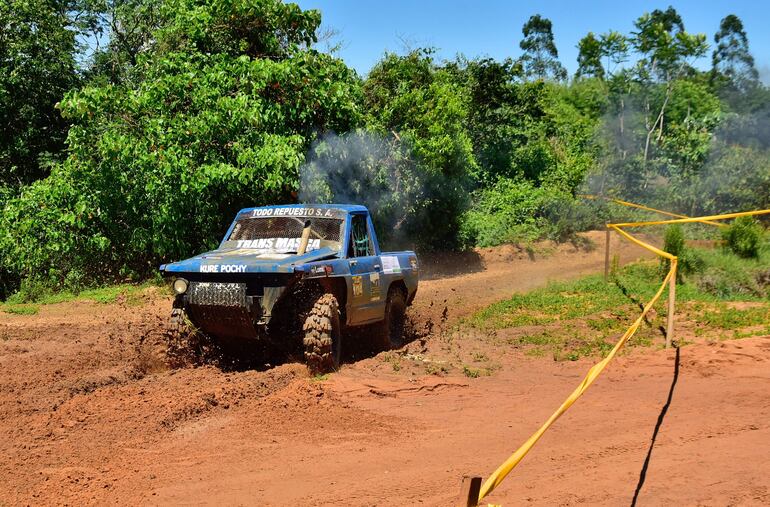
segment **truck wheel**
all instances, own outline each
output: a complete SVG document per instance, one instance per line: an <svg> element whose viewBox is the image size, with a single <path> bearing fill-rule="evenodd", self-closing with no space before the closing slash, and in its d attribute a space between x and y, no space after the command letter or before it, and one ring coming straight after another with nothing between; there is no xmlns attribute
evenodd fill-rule
<svg viewBox="0 0 770 507"><path fill-rule="evenodd" d="M183 309L179 308L172 308L169 329L171 333L178 334L184 332L186 328L186 319L185 314Z"/></svg>
<svg viewBox="0 0 770 507"><path fill-rule="evenodd" d="M303 326L304 336L304 354L307 366L311 374L321 374L330 372L339 368L341 356L341 339L339 306L337 300L333 294L326 293L318 297L305 321Z"/></svg>
<svg viewBox="0 0 770 507"><path fill-rule="evenodd" d="M187 325L185 311L180 308L173 308L171 314L167 336L168 346L166 351L170 361L174 366L178 366L182 363L189 362L191 354L188 337L190 331Z"/></svg>
<svg viewBox="0 0 770 507"><path fill-rule="evenodd" d="M391 287L388 292L385 308L385 314L384 319L380 326L381 343L385 350L401 347L404 341L403 337L406 314L406 298L400 287Z"/></svg>
<svg viewBox="0 0 770 507"><path fill-rule="evenodd" d="M212 342L189 323L184 309L176 307L172 309L167 335L167 356L169 364L174 367L200 364L211 360L217 355Z"/></svg>

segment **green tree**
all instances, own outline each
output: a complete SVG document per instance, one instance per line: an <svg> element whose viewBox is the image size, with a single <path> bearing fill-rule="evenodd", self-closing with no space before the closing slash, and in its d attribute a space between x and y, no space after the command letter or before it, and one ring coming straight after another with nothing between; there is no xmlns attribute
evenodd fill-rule
<svg viewBox="0 0 770 507"><path fill-rule="evenodd" d="M600 48L601 56L607 59L607 63L604 67L607 74L614 75L616 70L619 65L627 61L629 49L629 42L627 37L616 31L610 31L600 36Z"/></svg>
<svg viewBox="0 0 770 507"><path fill-rule="evenodd" d="M693 196L692 201L694 214L708 214L725 213L739 210L766 209L770 208L770 154L767 149L731 143L718 137L712 141L705 164L698 170L698 177L692 179L690 188L686 189L687 194ZM740 132L740 126L733 124L743 119L736 116L736 118L724 120L721 132L730 132L734 126Z"/></svg>
<svg viewBox="0 0 770 507"><path fill-rule="evenodd" d="M669 202L679 209L694 215L697 205L704 197L697 192L693 192L695 181L701 178L701 170L711 152L714 133L721 120L722 105L706 84L698 83L686 80L680 80L674 83L668 107L667 122L661 141L662 154L666 161L664 174L668 179Z"/></svg>
<svg viewBox="0 0 770 507"><path fill-rule="evenodd" d="M629 70L621 68L619 66L627 61L630 45L628 38L617 31L610 31L600 36L601 56L606 59L605 72L605 77L607 84L608 101L616 118L618 138L625 140L626 134L626 104L632 85L631 74ZM625 159L628 149L623 145L620 149L620 155Z"/></svg>
<svg viewBox="0 0 770 507"><path fill-rule="evenodd" d="M525 75L529 78L540 79L544 80L549 79L560 81L567 79L567 72L558 60L558 52L554 40L551 21L538 15L534 15L523 25L522 32L524 37L519 44L523 54L519 60L524 70Z"/></svg>
<svg viewBox="0 0 770 507"><path fill-rule="evenodd" d="M643 155L645 166L649 158L652 136L657 129L659 141L662 135L666 109L671 96L673 83L687 73L691 61L706 54L708 47L703 34L689 34L685 31L682 19L672 6L665 11L657 10L643 15L634 22L636 30L631 38L632 45L641 56L636 69L639 82L649 90L644 100L646 134ZM655 84L660 84L665 88L664 99L654 111L651 107L651 94L655 89Z"/></svg>
<svg viewBox="0 0 770 507"><path fill-rule="evenodd" d="M73 123L68 138L69 157L48 178L23 189L19 196L10 200L0 218L0 267L23 278L37 277L56 285L148 275L161 261L182 257L216 244L235 211L243 206L292 201L298 182L298 170L316 133L331 130L345 132L360 122L360 84L354 73L338 60L310 49L321 15L275 0L169 0L161 7L170 22L153 35L154 47L137 59L144 68L141 82L90 86L68 95L62 103L63 114Z"/></svg>
<svg viewBox="0 0 770 507"><path fill-rule="evenodd" d="M428 172L412 156L409 145L395 136L385 136L380 133L361 129L340 135L332 133L323 136L316 141L311 149L307 162L300 171L301 180L299 197L302 202L340 203L347 202L366 205L372 216L382 249L422 248L431 246L423 235L410 233L430 226L424 223L417 224L413 223L423 210L426 203L432 196L425 196L425 185L433 183Z"/></svg>
<svg viewBox="0 0 770 507"><path fill-rule="evenodd" d="M406 152L413 158L415 167L411 170L423 184L421 191L422 198L410 217L406 217L403 230L409 237L420 238L419 243L426 248L446 248L456 245L460 217L467 205L467 193L471 183L471 176L479 172L473 149L473 144L467 128L469 101L467 90L457 82L453 73L438 67L433 60L431 50L417 49L403 56L388 54L371 70L364 84L364 93L370 128L381 135L392 137L400 152Z"/></svg>
<svg viewBox="0 0 770 507"><path fill-rule="evenodd" d="M56 107L64 94L79 82L75 57L77 48L76 31L69 13L75 6L66 0L6 0L0 4L0 181L15 186L31 182L46 175L51 162L58 157L63 148L68 125Z"/></svg>
<svg viewBox="0 0 770 507"><path fill-rule="evenodd" d="M676 34L685 30L683 20L676 10L670 5L665 11L657 9L645 14L636 20L635 27L641 32L645 32L652 36L648 40L651 48L658 45L655 37L659 37L658 32L665 32L669 34Z"/></svg>
<svg viewBox="0 0 770 507"><path fill-rule="evenodd" d="M605 76L605 70L602 64L603 48L601 41L594 36L593 32L589 32L585 37L581 39L578 45L579 52L577 60L578 62L578 68L575 75L576 78L587 77L595 77L603 80Z"/></svg>
<svg viewBox="0 0 770 507"><path fill-rule="evenodd" d="M722 85L736 90L744 92L757 86L759 77L754 63L754 59L749 50L749 42L741 20L735 14L730 14L721 20L719 30L713 38L716 45L712 54L712 80L720 81Z"/></svg>
<svg viewBox="0 0 770 507"><path fill-rule="evenodd" d="M292 56L301 48L308 49L317 39L316 33L321 23L320 11L314 10L303 11L298 5L277 0L221 0L207 3L188 0L169 0L160 14L170 20L157 34L158 38L156 52L161 53L172 51L195 51L202 54L224 54L232 56L247 56L253 58L278 60Z"/></svg>
<svg viewBox="0 0 770 507"><path fill-rule="evenodd" d="M478 165L478 173L473 175L477 185L488 186L501 177L513 177L523 175L525 170L537 177L539 170L534 164L520 164L523 147L542 140L546 137L543 120L546 116L547 94L545 83L541 81L520 83L519 79L522 71L518 64L509 59L499 62L490 59L462 60L448 66L456 75L456 80L469 95L468 130L473 142L473 149Z"/></svg>
<svg viewBox="0 0 770 507"><path fill-rule="evenodd" d="M138 80L142 77L136 74L139 54L150 52L155 41L153 37L154 33L168 22L165 15L169 12L161 10L162 3L154 0L89 0L88 8L95 20L92 39L96 46L91 56L90 65L86 73L91 81L103 80L113 84L120 84L130 80Z"/></svg>

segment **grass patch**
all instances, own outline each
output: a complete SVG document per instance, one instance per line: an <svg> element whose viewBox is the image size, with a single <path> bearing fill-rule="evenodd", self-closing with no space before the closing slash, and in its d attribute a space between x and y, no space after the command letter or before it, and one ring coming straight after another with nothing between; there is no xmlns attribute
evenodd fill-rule
<svg viewBox="0 0 770 507"><path fill-rule="evenodd" d="M595 334L590 330L581 330L575 327L556 326L536 333L528 334L509 339L508 344L524 348L526 355L536 357L551 355L555 361L567 360L574 361L584 357L588 357L596 355L604 355L610 351L614 345L614 339L621 334L618 332L616 337L606 333ZM640 334L644 334L646 330L640 330Z"/></svg>
<svg viewBox="0 0 770 507"><path fill-rule="evenodd" d="M660 286L663 276L659 261L645 261L628 265L615 271L609 284L600 276L591 276L575 281L557 283L495 303L466 319L463 324L485 331L507 330L505 344L523 348L526 355L537 357L551 355L556 360L575 360L585 356L606 355L620 336L640 314L643 306L651 299ZM688 252L698 257L699 270L688 273L677 285L677 322L690 325L698 336L723 338L729 330L734 338L758 335L757 327L764 326L770 333L770 254L763 250L758 259L742 258L723 248L693 249ZM666 318L666 292L627 346L641 346L662 345Z"/></svg>
<svg viewBox="0 0 770 507"><path fill-rule="evenodd" d="M760 335L770 335L770 325L768 325L759 329L760 330L755 329L751 331L739 331L737 330L733 332L732 339L739 339L752 337Z"/></svg>
<svg viewBox="0 0 770 507"><path fill-rule="evenodd" d="M396 372L400 371L402 367L401 362L401 358L396 352L390 351L382 356L382 361L391 365L393 371Z"/></svg>
<svg viewBox="0 0 770 507"><path fill-rule="evenodd" d="M545 357L548 353L548 349L544 347L531 347L524 351L526 356L535 357Z"/></svg>
<svg viewBox="0 0 770 507"><path fill-rule="evenodd" d="M33 312L31 308L40 306L75 301L92 301L102 304L113 303L121 299L128 305L139 305L144 301L143 292L149 287L159 287L156 282L146 282L141 284L121 284L83 290L78 292L52 292L44 290L19 292L9 297L4 303L0 303L0 311L8 313L18 313L29 314L38 313L36 308Z"/></svg>
<svg viewBox="0 0 770 507"><path fill-rule="evenodd" d="M489 361L489 357L485 354L480 352L472 352L472 357L475 363L476 362L481 363Z"/></svg>
<svg viewBox="0 0 770 507"><path fill-rule="evenodd" d="M562 320L568 320L615 308L628 302L622 291L617 287L606 283L601 276L591 276L577 281L552 284L545 288L535 290L525 294L518 294L507 300L497 302L472 316L468 322L474 327L482 329L499 329L529 325L543 325Z"/></svg>
<svg viewBox="0 0 770 507"><path fill-rule="evenodd" d="M5 304L0 306L0 310L6 313L12 314L23 315L36 315L39 311L39 305L31 304Z"/></svg>
<svg viewBox="0 0 770 507"><path fill-rule="evenodd" d="M432 375L441 375L446 374L450 371L446 366L434 363L428 363L425 367L426 373Z"/></svg>
<svg viewBox="0 0 770 507"><path fill-rule="evenodd" d="M712 328L716 328L726 330L731 330L762 325L770 322L770 305L766 305L742 309L731 308L724 304L709 308L696 315L694 319L698 324Z"/></svg>
<svg viewBox="0 0 770 507"><path fill-rule="evenodd" d="M482 376L490 376L496 368L476 368L470 367L466 365L463 365L463 373L466 377L471 378L478 378Z"/></svg>

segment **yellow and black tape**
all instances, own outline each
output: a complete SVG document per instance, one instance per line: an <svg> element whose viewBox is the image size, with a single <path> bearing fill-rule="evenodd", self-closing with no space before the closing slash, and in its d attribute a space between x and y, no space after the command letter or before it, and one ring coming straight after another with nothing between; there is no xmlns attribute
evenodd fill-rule
<svg viewBox="0 0 770 507"><path fill-rule="evenodd" d="M607 224L608 228L617 232L626 239L658 255L671 261L669 270L655 295L645 306L641 314L620 338L606 357L589 369L586 375L577 387L539 429L489 476L482 486L478 498L479 502L493 491L530 451L541 437L580 397L588 389L635 333L648 313L660 298L669 282L676 279L677 257L666 252L635 237L622 229L626 228L679 223L704 223L723 226L716 221L741 217L770 214L770 210L763 210L698 217L689 217L659 210L641 205L613 199L604 198L620 204L656 212L677 218L666 220ZM583 196L594 199L598 197L592 196Z"/></svg>

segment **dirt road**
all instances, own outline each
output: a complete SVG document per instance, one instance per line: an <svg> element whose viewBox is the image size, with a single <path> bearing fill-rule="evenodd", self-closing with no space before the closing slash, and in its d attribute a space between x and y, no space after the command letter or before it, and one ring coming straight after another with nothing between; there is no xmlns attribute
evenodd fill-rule
<svg viewBox="0 0 770 507"><path fill-rule="evenodd" d="M213 367L170 369L155 359L154 351L170 302L151 290L143 306L105 305L83 302L45 306L37 316L0 315L0 504L106 504L381 505L452 505L463 473L488 474L536 429L574 387L592 362L562 362L523 356L519 350L496 351L494 375L471 379L455 369L442 370L443 359L456 352L449 340L462 340L461 346L480 354L491 353L479 339L436 332L398 351L350 361L323 382L308 378L302 365L291 363L261 370L226 371ZM639 504L757 505L770 503L770 336L684 348L678 358L675 351L639 349L620 359L555 426L489 500L506 504L630 504L637 489ZM601 270L604 251L583 252L562 248L535 262L514 249L494 249L473 258L448 259L439 271L428 265L415 310L421 322L452 320L501 297L557 279ZM638 250L623 247L623 261L642 255Z"/></svg>

